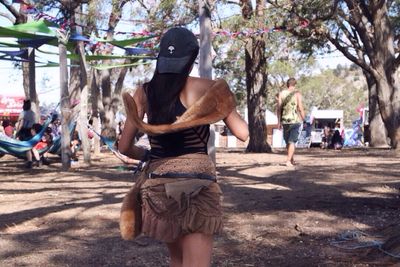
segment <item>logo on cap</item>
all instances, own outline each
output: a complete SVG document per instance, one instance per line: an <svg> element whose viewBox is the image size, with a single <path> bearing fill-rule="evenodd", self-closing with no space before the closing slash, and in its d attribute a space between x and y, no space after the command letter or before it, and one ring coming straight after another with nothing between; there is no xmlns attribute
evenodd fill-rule
<svg viewBox="0 0 400 267"><path fill-rule="evenodd" d="M171 46L168 47L169 53L172 54L173 54L173 53L175 49L175 47L171 45Z"/></svg>

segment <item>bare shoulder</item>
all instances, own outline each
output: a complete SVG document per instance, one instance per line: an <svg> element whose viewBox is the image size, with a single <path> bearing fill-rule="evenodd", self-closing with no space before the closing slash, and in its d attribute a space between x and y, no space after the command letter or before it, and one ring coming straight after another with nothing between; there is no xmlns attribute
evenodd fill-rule
<svg viewBox="0 0 400 267"><path fill-rule="evenodd" d="M189 106L190 106L196 101L201 98L204 94L206 94L209 89L219 80L214 80L203 78L193 77L189 77L186 84L185 88L182 93L181 95L181 99L184 105L188 107Z"/></svg>
<svg viewBox="0 0 400 267"><path fill-rule="evenodd" d="M194 77L189 77L188 80L188 89L196 93L202 94L206 93L209 88L213 86L216 81L214 80L204 78Z"/></svg>

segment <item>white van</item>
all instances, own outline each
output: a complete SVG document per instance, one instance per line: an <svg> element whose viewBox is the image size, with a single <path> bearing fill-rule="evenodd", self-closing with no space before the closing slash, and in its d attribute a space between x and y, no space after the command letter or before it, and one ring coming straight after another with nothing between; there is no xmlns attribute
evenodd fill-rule
<svg viewBox="0 0 400 267"><path fill-rule="evenodd" d="M343 121L343 110L323 110L313 109L310 116L311 132L311 145L317 145L321 144L322 140L324 127L328 126L333 130L337 124L340 124L340 128L342 129L344 128Z"/></svg>

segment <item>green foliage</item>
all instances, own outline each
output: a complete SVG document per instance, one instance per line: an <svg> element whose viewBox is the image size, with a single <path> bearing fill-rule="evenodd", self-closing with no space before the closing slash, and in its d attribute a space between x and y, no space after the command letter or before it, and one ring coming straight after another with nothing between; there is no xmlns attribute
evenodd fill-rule
<svg viewBox="0 0 400 267"><path fill-rule="evenodd" d="M160 1L140 1L141 4L135 3L141 11L140 14L142 19L145 18L151 22L148 26L148 30L161 32L170 27L179 25L186 26L194 22L198 15L198 3L193 0L186 1L180 0L162 0Z"/></svg>
<svg viewBox="0 0 400 267"><path fill-rule="evenodd" d="M273 111L276 110L276 103L277 105L276 97L280 91L286 88L286 82L289 78L293 77L297 78L301 76L311 76L311 71L315 68L316 64L314 58L300 58L289 58L285 60L279 60L271 62L269 66L268 81L269 92L269 96L267 99L267 108Z"/></svg>
<svg viewBox="0 0 400 267"><path fill-rule="evenodd" d="M267 68L266 75L268 76L267 95L267 101L271 106L275 101L275 96L284 81L291 77L298 76L298 73L302 73L307 72L306 64L309 68L313 59L300 53L301 46L297 40L286 31L271 31L278 26L292 27L282 20L282 15L279 9L275 9L270 6L264 10L264 16L253 16L250 20L244 19L240 14L232 15L226 19L219 21L218 28L226 30L232 33L237 32L244 33L254 32L249 35L262 34L257 30L267 30L262 36L266 43L265 56L267 60ZM217 76L222 76L229 81L231 87L235 92L239 103L243 108L246 104L245 61L245 52L244 48L250 37L242 34L231 38L221 35L217 35L213 41L213 46L217 56L214 60L213 64ZM223 9L221 2L220 9Z"/></svg>
<svg viewBox="0 0 400 267"><path fill-rule="evenodd" d="M362 103L365 105L368 101L368 97L367 88L364 80L360 80L358 76L362 75L359 70L352 71L341 66L342 70L339 74L337 70L324 70L321 74L310 76L304 76L300 78L297 87L302 93L303 97L304 107L307 114L314 105L320 109L339 109L344 110L345 124L349 125L353 119L357 116L356 108Z"/></svg>
<svg viewBox="0 0 400 267"><path fill-rule="evenodd" d="M395 32L398 36L400 33L400 0L394 0L392 4L389 8L389 13L390 19L394 29Z"/></svg>
<svg viewBox="0 0 400 267"><path fill-rule="evenodd" d="M216 38L214 41L214 49L218 56L215 58L213 63L216 76L218 77L222 77L227 80L235 94L240 107L246 107L246 86L245 82L246 78L245 74L244 51L243 46L241 42L226 42L225 38Z"/></svg>

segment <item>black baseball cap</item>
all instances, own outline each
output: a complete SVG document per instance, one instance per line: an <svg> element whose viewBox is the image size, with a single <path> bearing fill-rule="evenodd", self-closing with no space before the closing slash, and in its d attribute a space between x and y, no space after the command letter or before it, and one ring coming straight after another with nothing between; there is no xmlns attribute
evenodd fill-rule
<svg viewBox="0 0 400 267"><path fill-rule="evenodd" d="M190 62L195 60L193 59L197 56L199 49L199 45L197 39L193 33L187 29L182 27L175 27L170 29L165 33L161 39L160 46L160 51L158 55L157 64L157 69L159 73L181 73Z"/></svg>

